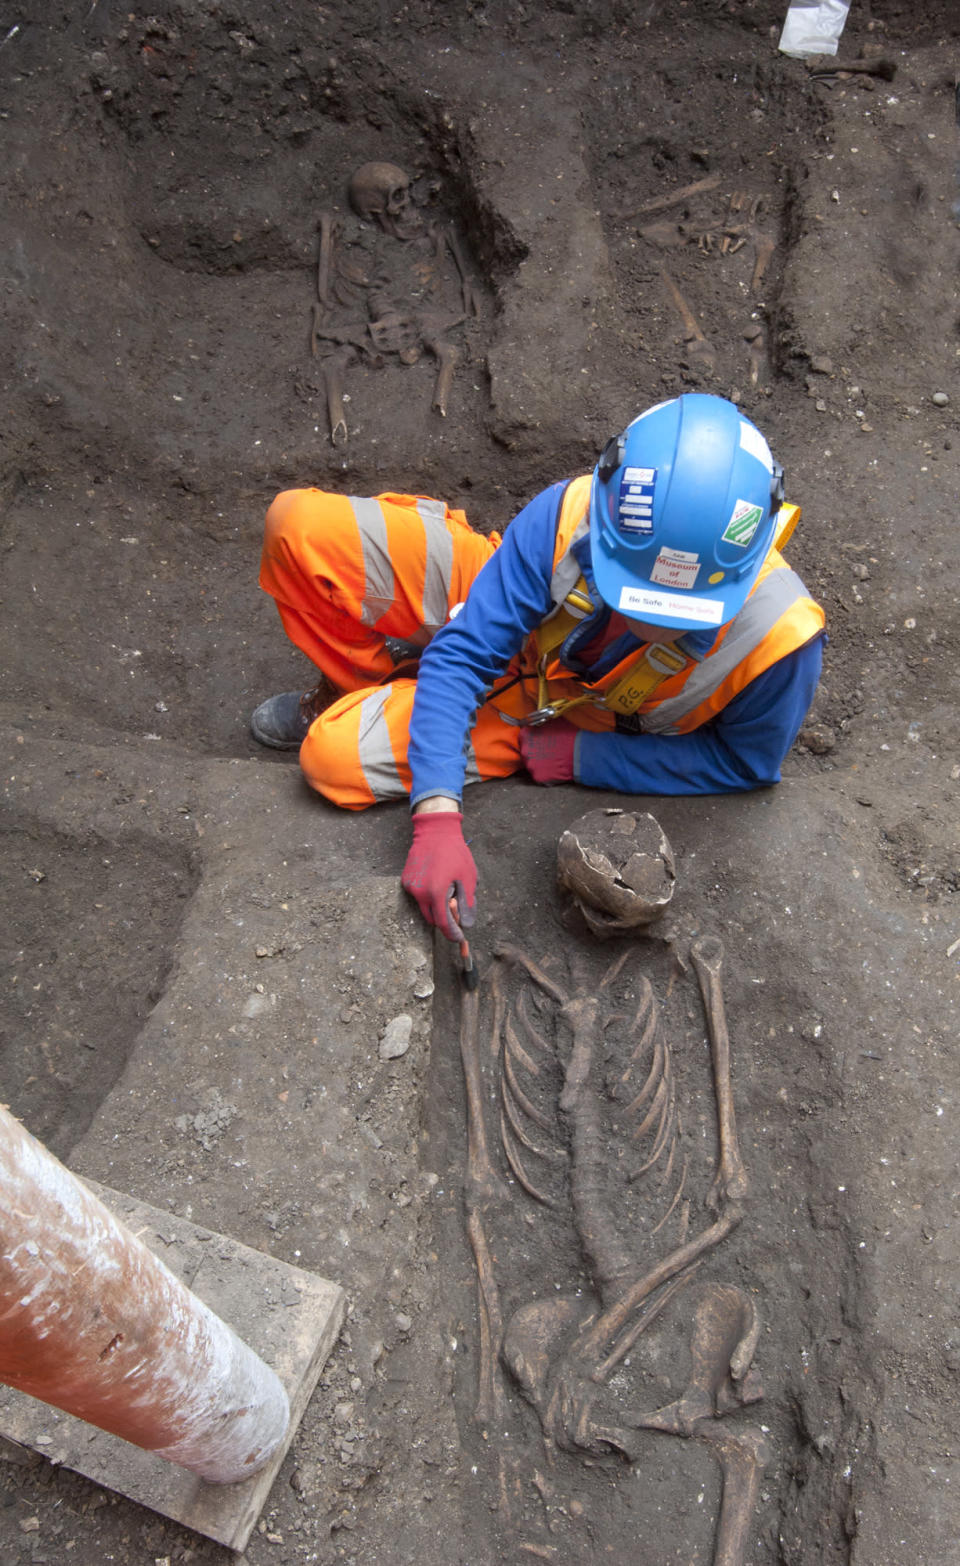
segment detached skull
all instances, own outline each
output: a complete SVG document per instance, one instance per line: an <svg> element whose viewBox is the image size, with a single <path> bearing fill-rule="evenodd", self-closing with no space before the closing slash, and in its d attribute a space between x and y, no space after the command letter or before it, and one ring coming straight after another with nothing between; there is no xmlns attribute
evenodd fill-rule
<svg viewBox="0 0 960 1566"><path fill-rule="evenodd" d="M405 242L418 236L422 231L423 221L413 202L410 177L399 167L389 163L374 161L366 163L356 170L349 184L349 199L356 213L363 218L375 218L383 230L396 239Z"/></svg>
<svg viewBox="0 0 960 1566"><path fill-rule="evenodd" d="M674 856L667 837L654 817L613 808L592 811L575 821L560 837L558 848L558 883L570 893L592 933L601 939L621 935L651 923L662 914L672 898L676 874Z"/></svg>

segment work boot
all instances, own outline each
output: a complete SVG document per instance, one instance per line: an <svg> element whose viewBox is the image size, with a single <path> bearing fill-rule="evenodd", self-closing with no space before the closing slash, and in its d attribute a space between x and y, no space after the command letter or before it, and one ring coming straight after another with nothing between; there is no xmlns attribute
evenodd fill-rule
<svg viewBox="0 0 960 1566"><path fill-rule="evenodd" d="M394 664L394 677L399 669L406 670L409 666L418 664L423 649L421 645L407 640L386 636L384 640L384 645Z"/></svg>
<svg viewBox="0 0 960 1566"><path fill-rule="evenodd" d="M336 699L337 692L324 676L316 687L304 693L294 691L275 695L259 705L251 715L250 726L254 738L263 745L278 749L299 749L314 719Z"/></svg>

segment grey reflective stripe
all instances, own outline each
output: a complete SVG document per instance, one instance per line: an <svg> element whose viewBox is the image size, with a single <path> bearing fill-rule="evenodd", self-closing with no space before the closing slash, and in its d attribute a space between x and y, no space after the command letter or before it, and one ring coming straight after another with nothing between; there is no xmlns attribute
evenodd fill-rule
<svg viewBox="0 0 960 1566"><path fill-rule="evenodd" d="M465 771L464 782L465 786L483 781L477 762L473 745L468 741L465 750Z"/></svg>
<svg viewBox="0 0 960 1566"><path fill-rule="evenodd" d="M392 562L388 551L386 522L379 504L375 499L350 497L361 545L364 568L364 592L360 615L361 623L370 626L375 625L393 604L395 596L395 580Z"/></svg>
<svg viewBox="0 0 960 1566"><path fill-rule="evenodd" d="M399 774L390 741L390 734L384 714L384 708L391 690L390 685L373 690L361 703L358 736L358 758L365 780L377 801L405 796L408 792Z"/></svg>
<svg viewBox="0 0 960 1566"><path fill-rule="evenodd" d="M675 725L715 691L732 672L762 641L781 617L799 598L808 596L801 578L788 568L772 570L748 599L732 623L731 627L717 652L707 657L692 670L679 694L662 702L649 713L641 713L640 721L643 732L669 733L675 731Z"/></svg>
<svg viewBox="0 0 960 1566"><path fill-rule="evenodd" d="M417 510L424 528L425 542L425 570L423 596L423 625L429 633L446 624L453 567L453 540L445 520L445 508L442 502L428 499L418 499Z"/></svg>
<svg viewBox="0 0 960 1566"><path fill-rule="evenodd" d="M589 524L589 512L585 513L568 544L566 551L556 565L552 574L550 591L552 600L557 609L561 606L568 593L575 587L582 574L582 570L573 552L573 546L587 535Z"/></svg>

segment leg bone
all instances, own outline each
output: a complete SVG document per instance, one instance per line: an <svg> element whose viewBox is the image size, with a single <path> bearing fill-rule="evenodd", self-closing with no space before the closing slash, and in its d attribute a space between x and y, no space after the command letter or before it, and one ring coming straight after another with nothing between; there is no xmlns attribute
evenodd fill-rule
<svg viewBox="0 0 960 1566"><path fill-rule="evenodd" d="M770 1457L769 1445L760 1430L750 1427L729 1431L719 1421L706 1420L698 1424L695 1436L711 1445L721 1467L722 1481L720 1512L714 1546L713 1566L746 1566L748 1535L756 1507L763 1470Z"/></svg>
<svg viewBox="0 0 960 1566"><path fill-rule="evenodd" d="M344 407L344 374L347 367L354 359L354 350L349 347L343 347L323 360L323 368L331 441L334 446L341 446L347 444L348 432Z"/></svg>
<svg viewBox="0 0 960 1566"><path fill-rule="evenodd" d="M431 337L426 340L426 346L437 360L438 368L432 403L432 407L445 418L447 411L447 403L452 383L454 371L460 356L456 346L439 337Z"/></svg>
<svg viewBox="0 0 960 1566"><path fill-rule="evenodd" d="M334 243L337 230L336 220L331 213L323 212L320 218L320 237L317 279L317 295L319 303L325 310L331 306L330 290L333 273Z"/></svg>
<svg viewBox="0 0 960 1566"><path fill-rule="evenodd" d="M751 281L751 291L754 295L758 294L768 266L776 248L776 242L774 238L757 230L754 234L755 258L755 263Z"/></svg>
<svg viewBox="0 0 960 1566"><path fill-rule="evenodd" d="M661 269L661 276L684 324L687 348L691 356L695 354L707 369L712 369L715 363L715 352L701 330L691 309L678 287L665 269Z"/></svg>
<svg viewBox="0 0 960 1566"><path fill-rule="evenodd" d="M480 1337L477 1402L475 1408L476 1421L481 1424L500 1419L504 1410L504 1395L497 1368L503 1333L503 1325L500 1298L480 1209L468 1204L467 1227L477 1270Z"/></svg>

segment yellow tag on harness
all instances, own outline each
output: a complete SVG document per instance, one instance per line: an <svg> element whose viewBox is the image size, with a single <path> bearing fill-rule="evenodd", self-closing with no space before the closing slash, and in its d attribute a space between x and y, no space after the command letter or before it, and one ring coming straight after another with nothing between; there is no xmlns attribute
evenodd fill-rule
<svg viewBox="0 0 960 1566"><path fill-rule="evenodd" d="M545 664L546 660L562 643L578 623L593 613L596 607L590 598L585 578L581 575L556 612L541 624L534 633L541 667Z"/></svg>
<svg viewBox="0 0 960 1566"><path fill-rule="evenodd" d="M681 672L690 660L669 644L649 644L629 670L602 696L602 704L609 710L622 715L630 715L638 711L641 706L666 679Z"/></svg>

